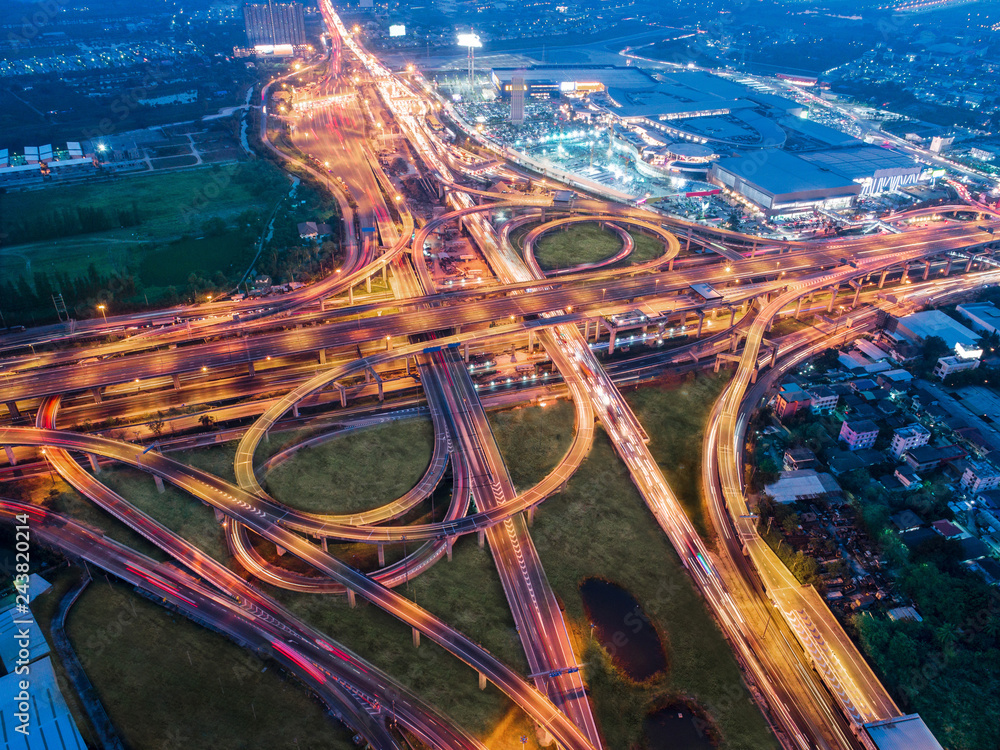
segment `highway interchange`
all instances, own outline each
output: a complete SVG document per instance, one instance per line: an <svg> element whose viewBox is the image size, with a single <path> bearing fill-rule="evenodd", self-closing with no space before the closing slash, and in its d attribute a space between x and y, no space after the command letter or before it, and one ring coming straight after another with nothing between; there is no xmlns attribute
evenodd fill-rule
<svg viewBox="0 0 1000 750"><path fill-rule="evenodd" d="M562 748L599 748L603 743L566 627L529 532L532 509L563 488L589 452L598 420L726 637L781 745L791 748L863 748L863 723L899 715L897 707L816 593L798 586L756 533L743 488L743 435L750 416L777 377L802 359L872 327L878 310L893 312L996 282L996 270L976 260L995 248L995 218L980 207L950 207L973 218L888 234L804 243L754 238L695 225L645 209L579 196L571 206L556 206L550 195L498 196L461 185L471 171L468 155L436 137L422 117L440 106L406 75L395 75L359 45L325 1L323 18L357 63L353 78L323 72L312 95L325 103L281 120L313 177L338 197L344 221L344 264L323 280L279 297L223 302L168 311L179 322L149 330L149 314L87 322L74 331L28 331L3 338L0 380L9 426L0 426L0 446L37 451L70 485L167 553L176 565L161 565L60 515L14 502L0 503L0 517L28 514L47 543L160 598L175 609L284 664L375 748L405 747L386 715L432 748L483 747L434 707L335 641L336 633L319 634L263 593L103 485L79 460L111 460L152 474L217 509L233 557L255 578L287 589L366 599L448 651L501 690ZM254 455L261 441L301 409L338 403L396 387L427 404L435 429L434 455L423 478L404 497L363 514L327 515L298 512L272 499L259 484ZM527 341L546 353L576 411L574 440L556 468L535 487L517 493L485 418L483 399L466 366L469 348L496 352ZM711 364L720 353L735 361L736 373L716 407L705 444L704 483L714 526L715 542L699 537L647 447L648 437L614 382L670 367ZM59 428L61 409L70 402L74 422L172 398L175 392L204 405L235 394L255 379L285 391L249 410L235 459L235 484L172 459L147 444ZM524 676L394 589L450 554L457 537L473 533L489 545L532 673ZM645 231L663 243L663 255L642 265L585 267L546 278L532 250L543 233L582 220ZM643 309L645 340L663 342L664 330L715 323L717 329L682 348L603 366L590 342L591 325L637 308ZM417 156L416 169L445 194L446 212L429 220L414 215L371 148L393 127ZM436 229L462 225L494 276L481 284L449 285L426 264L425 245ZM327 552L328 543L347 540L380 546L411 541L406 558L365 574ZM773 321L797 306L809 312L830 313L842 288L845 326L831 320L780 340L767 339ZM442 520L408 525L400 520L441 484L450 465L453 498ZM307 563L316 573L307 576L273 564L254 550L248 531ZM355 289L380 274L391 278L393 298L354 300ZM295 158L276 148L262 112L261 141L284 160ZM518 249L510 241L512 228L538 222ZM517 169L498 160L495 172L505 177ZM717 295L707 299L691 286L710 285ZM624 233L622 261L631 238Z"/></svg>

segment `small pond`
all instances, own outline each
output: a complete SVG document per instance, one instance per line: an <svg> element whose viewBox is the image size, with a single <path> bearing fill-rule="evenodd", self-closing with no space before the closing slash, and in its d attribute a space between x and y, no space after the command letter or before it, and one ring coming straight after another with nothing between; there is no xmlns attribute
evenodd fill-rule
<svg viewBox="0 0 1000 750"><path fill-rule="evenodd" d="M584 580L579 588L584 607L590 622L594 629L594 636L609 654L615 666L636 682L642 682L665 670L667 666L666 654L658 633L634 597L626 590L612 583L596 578Z"/></svg>
<svg viewBox="0 0 1000 750"><path fill-rule="evenodd" d="M713 740L714 729L707 720L684 705L670 705L658 710L646 718L644 724L644 734L648 750L713 750L716 746Z"/></svg>

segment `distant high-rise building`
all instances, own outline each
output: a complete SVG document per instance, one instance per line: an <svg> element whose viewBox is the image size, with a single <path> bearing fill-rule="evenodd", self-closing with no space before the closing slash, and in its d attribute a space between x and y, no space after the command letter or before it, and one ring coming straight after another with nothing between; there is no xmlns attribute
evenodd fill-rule
<svg viewBox="0 0 1000 750"><path fill-rule="evenodd" d="M510 119L512 123L518 124L522 124L524 121L525 92L526 88L524 80L524 75L520 73L515 73L511 79L511 102Z"/></svg>
<svg viewBox="0 0 1000 750"><path fill-rule="evenodd" d="M245 4L244 9L245 28L250 45L302 45L306 43L303 15L303 6L299 3L279 3L269 2L265 4Z"/></svg>

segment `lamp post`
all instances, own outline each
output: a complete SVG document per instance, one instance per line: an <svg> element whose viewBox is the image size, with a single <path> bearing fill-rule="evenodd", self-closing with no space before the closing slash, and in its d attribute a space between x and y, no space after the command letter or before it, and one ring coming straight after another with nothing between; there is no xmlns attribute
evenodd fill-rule
<svg viewBox="0 0 1000 750"><path fill-rule="evenodd" d="M104 304L100 304L96 306L98 307L96 308L100 310L105 323L107 322L105 310L106 310L106 305Z"/></svg>

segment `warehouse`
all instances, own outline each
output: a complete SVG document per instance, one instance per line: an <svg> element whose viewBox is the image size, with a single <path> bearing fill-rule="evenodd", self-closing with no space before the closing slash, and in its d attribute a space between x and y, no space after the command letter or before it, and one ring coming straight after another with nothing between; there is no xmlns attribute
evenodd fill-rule
<svg viewBox="0 0 1000 750"><path fill-rule="evenodd" d="M822 208L836 209L849 206L861 192L861 185L838 173L820 167L797 156L778 150L767 150L739 156L724 158L715 163L709 173L710 181L743 196L763 210L768 217L795 214Z"/></svg>

